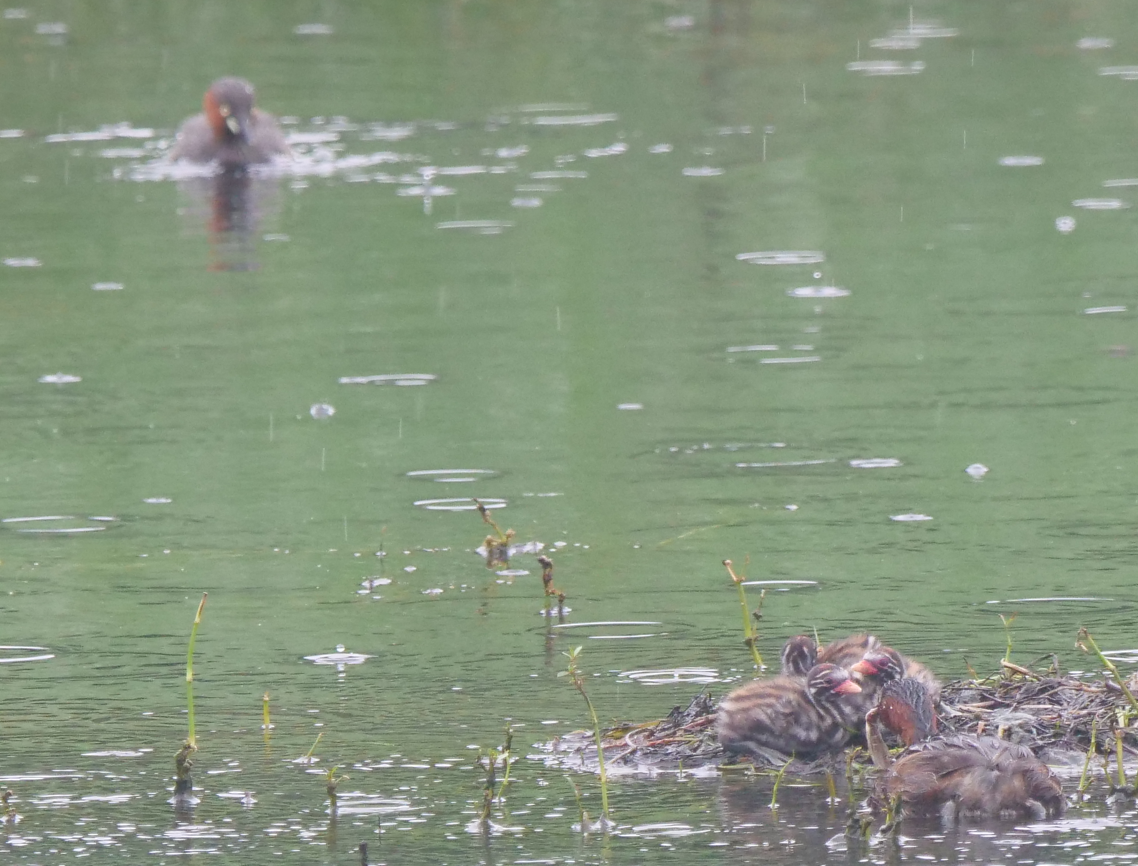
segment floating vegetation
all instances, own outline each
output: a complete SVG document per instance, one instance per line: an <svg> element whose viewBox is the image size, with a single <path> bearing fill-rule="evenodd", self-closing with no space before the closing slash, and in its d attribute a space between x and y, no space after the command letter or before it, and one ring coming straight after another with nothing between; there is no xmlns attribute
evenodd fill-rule
<svg viewBox="0 0 1138 866"><path fill-rule="evenodd" d="M508 565L510 553L509 549L510 543L517 533L512 529L507 529L504 533L490 515L490 509L476 498L474 503L482 518L483 522L493 529L495 535L488 535L479 549L484 557L487 568L491 568ZM548 571L553 572L551 563Z"/></svg>
<svg viewBox="0 0 1138 866"><path fill-rule="evenodd" d="M761 251L736 254L736 259L743 262L762 265L801 265L822 263L825 259L824 254L819 251Z"/></svg>
<svg viewBox="0 0 1138 866"><path fill-rule="evenodd" d="M1135 710L1126 692L1138 685L1138 676L1125 680L1115 669L1099 680L1060 674L1053 668L1043 673L1003 660L1000 673L987 678L952 681L943 686L939 715L941 731L946 734L990 735L1028 746L1045 760L1066 765L1081 764L1085 754L1116 757L1119 749L1132 756L1138 753L1138 728L1118 724L1119 712L1132 717ZM686 772L703 767L713 771L721 765L724 771L736 768L738 758L725 752L717 741L714 727L717 699L707 692L698 695L685 707L676 706L666 718L653 722L619 724L601 731L608 772L653 775L663 772ZM553 765L576 769L597 769L596 747L590 742L591 732L579 730L538 746L543 754L534 756ZM814 775L832 771L846 760L840 757L811 762L794 761L787 770L794 775ZM1108 654L1099 652L1086 631L1080 632L1080 645L1112 668ZM784 760L773 754L769 763L750 758L755 766L778 771ZM854 764L866 766L869 757L857 750L848 756Z"/></svg>
<svg viewBox="0 0 1138 866"><path fill-rule="evenodd" d="M391 384L401 386L412 386L425 385L437 380L437 375L433 374L381 374L366 376L350 376L340 377L338 381L342 384L356 385L360 384L369 385L386 385Z"/></svg>

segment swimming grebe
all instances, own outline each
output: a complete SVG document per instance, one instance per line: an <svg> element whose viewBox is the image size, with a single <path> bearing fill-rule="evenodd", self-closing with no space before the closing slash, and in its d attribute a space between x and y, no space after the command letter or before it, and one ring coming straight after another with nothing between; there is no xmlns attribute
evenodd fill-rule
<svg viewBox="0 0 1138 866"><path fill-rule="evenodd" d="M218 162L223 168L239 168L247 165L268 162L275 156L286 156L291 152L282 132L274 117L254 107L254 88L247 80L227 76L213 82L203 97L203 112L184 121L170 155L173 160L182 159L198 163Z"/></svg>

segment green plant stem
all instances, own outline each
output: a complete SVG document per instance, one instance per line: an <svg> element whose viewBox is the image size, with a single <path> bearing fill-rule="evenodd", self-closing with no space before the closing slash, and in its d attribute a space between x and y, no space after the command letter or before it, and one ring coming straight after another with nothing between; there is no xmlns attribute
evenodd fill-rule
<svg viewBox="0 0 1138 866"><path fill-rule="evenodd" d="M1088 786L1088 781L1087 777L1091 760L1096 750L1097 718L1092 718L1091 737L1089 747L1077 790L1080 798L1081 799Z"/></svg>
<svg viewBox="0 0 1138 866"><path fill-rule="evenodd" d="M319 732L312 746L309 750L305 757L305 761L310 761L316 747L320 741L323 735L323 732Z"/></svg>
<svg viewBox="0 0 1138 866"><path fill-rule="evenodd" d="M778 810L777 796L780 785L786 770L794 759L791 758L780 768L775 777L770 805L771 810Z"/></svg>
<svg viewBox="0 0 1138 866"><path fill-rule="evenodd" d="M763 662L757 646L758 636L753 624L751 612L747 602L744 585L744 579L735 573L732 562L728 560L722 561L732 580L737 587L742 611L743 627L745 642L750 649L757 672L763 670ZM765 598L765 589L760 594L760 603L757 611L761 617L762 602Z"/></svg>
<svg viewBox="0 0 1138 866"><path fill-rule="evenodd" d="M602 803L602 816L607 819L609 815L607 791L607 777L601 731L598 717L591 700L585 691L582 684L578 684L578 690L586 702L593 724L594 737L598 752L599 775Z"/></svg>
<svg viewBox="0 0 1138 866"><path fill-rule="evenodd" d="M1102 664L1106 667L1134 710L1138 712L1138 701L1127 686L1118 669L1112 661L1103 655L1093 638L1085 628L1081 628L1078 634L1077 645L1085 651L1088 643L1090 648Z"/></svg>
<svg viewBox="0 0 1138 866"><path fill-rule="evenodd" d="M196 738L195 719L193 703L193 657L198 629L201 623L204 607L209 593L204 593L198 607L192 627L188 646L186 672L187 694L188 741L193 748L197 749Z"/></svg>

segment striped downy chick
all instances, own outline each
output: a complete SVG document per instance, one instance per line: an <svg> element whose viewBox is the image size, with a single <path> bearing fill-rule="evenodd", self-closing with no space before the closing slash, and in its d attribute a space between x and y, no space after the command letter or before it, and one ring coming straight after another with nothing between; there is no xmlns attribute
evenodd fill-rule
<svg viewBox="0 0 1138 866"><path fill-rule="evenodd" d="M828 663L848 668L863 658L865 654L882 646L879 639L872 635L859 633L832 642L819 649L814 639L807 635L800 635L789 638L784 645L781 656L781 671L783 675L800 677L804 678L812 667L819 663Z"/></svg>
<svg viewBox="0 0 1138 866"><path fill-rule="evenodd" d="M717 715L717 731L720 742L727 750L765 756L764 752L771 750L806 760L840 751L858 730L862 718L848 706L848 697L859 694L860 689L847 670L832 664L818 664L810 670L805 680L783 676L753 681L728 694L720 704Z"/></svg>

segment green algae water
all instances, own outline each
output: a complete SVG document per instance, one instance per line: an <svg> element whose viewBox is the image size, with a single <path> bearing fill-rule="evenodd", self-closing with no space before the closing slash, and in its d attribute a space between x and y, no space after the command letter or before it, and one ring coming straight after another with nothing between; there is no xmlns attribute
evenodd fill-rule
<svg viewBox="0 0 1138 866"><path fill-rule="evenodd" d="M999 614L1012 615L1013 660L1027 665L1052 652L1066 668L1095 669L1073 644L1085 624L1105 650L1134 649L1136 493L1134 123L1138 29L1123 2L1082 4L642 2L40 3L4 9L0 24L0 643L0 785L14 792L0 843L21 864L206 855L213 862L361 862L436 863L844 862L845 811L816 788L784 784L772 813L768 778L613 778L609 797L620 828L607 839L574 832L579 806L599 812L597 780L534 761L535 745L587 724L585 706L561 673L574 646L601 719L655 719L705 688L720 695L752 671L724 558L767 588L759 649L770 663L787 635L871 630L949 679L995 670L1006 646ZM245 75L294 141L296 161L230 188L161 163L174 130L216 76ZM1131 855L1138 819L1101 785L1062 822L973 834L913 834L898 856L1050 862ZM196 808L176 814L170 804L174 754L185 735L184 644L202 591L210 596L195 650ZM511 724L516 762L490 835L477 831L484 775L475 758L501 746ZM492 570L475 551L487 534L475 498L528 549ZM565 620L544 616L538 543L567 595ZM340 772L338 815L329 815L325 775ZM275 727L261 730L265 691Z"/></svg>

